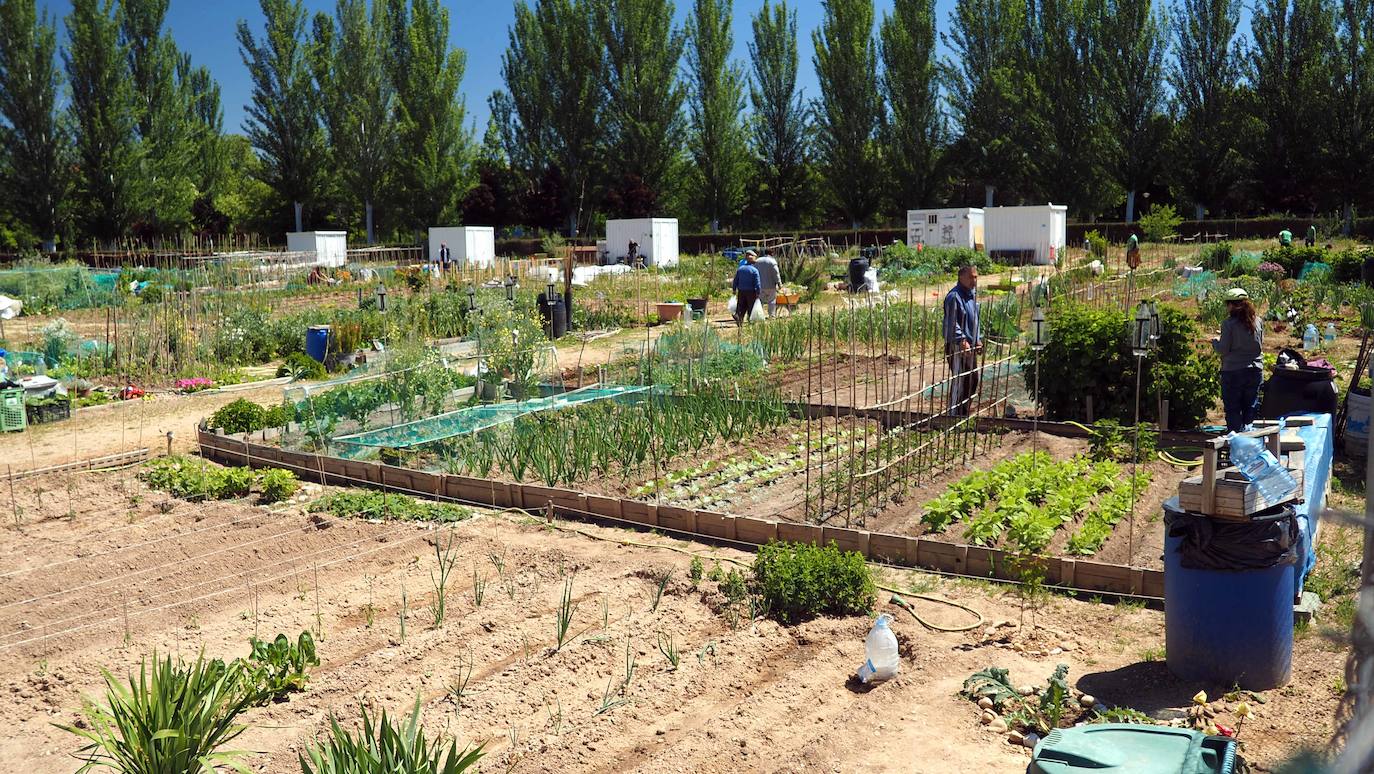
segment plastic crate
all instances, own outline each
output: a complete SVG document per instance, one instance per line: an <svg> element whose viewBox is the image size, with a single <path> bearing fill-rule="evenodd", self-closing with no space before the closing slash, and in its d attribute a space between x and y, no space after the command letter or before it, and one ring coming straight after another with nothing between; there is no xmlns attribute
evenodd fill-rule
<svg viewBox="0 0 1374 774"><path fill-rule="evenodd" d="M26 413L29 424L43 424L56 422L69 419L71 415L71 401L61 401L56 403L32 405L26 405Z"/></svg>
<svg viewBox="0 0 1374 774"><path fill-rule="evenodd" d="M0 432L22 431L27 427L27 421L24 400L24 392L23 388L0 389Z"/></svg>

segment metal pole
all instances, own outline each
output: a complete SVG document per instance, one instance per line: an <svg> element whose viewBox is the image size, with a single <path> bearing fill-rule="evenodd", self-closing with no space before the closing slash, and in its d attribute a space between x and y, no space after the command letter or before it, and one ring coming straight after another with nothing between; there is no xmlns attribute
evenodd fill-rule
<svg viewBox="0 0 1374 774"><path fill-rule="evenodd" d="M1128 548L1127 563L1129 566L1133 558L1134 538L1134 517L1137 495L1137 480L1139 449L1139 438L1141 377L1144 355L1137 355L1137 367L1134 436L1133 443L1134 447L1131 486L1132 497L1128 535Z"/></svg>

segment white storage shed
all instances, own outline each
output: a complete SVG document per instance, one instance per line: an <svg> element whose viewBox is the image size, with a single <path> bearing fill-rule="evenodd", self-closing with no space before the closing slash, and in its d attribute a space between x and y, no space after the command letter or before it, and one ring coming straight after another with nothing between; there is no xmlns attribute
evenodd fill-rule
<svg viewBox="0 0 1374 774"><path fill-rule="evenodd" d="M984 247L984 210L976 208L940 208L907 211L907 244L912 247L919 243L927 246L979 248Z"/></svg>
<svg viewBox="0 0 1374 774"><path fill-rule="evenodd" d="M1066 243L1067 206L1047 204L1026 206L992 207L984 209L986 233L986 250L990 258L1001 263L1048 265L1054 263L1057 256L1061 255Z"/></svg>
<svg viewBox="0 0 1374 774"><path fill-rule="evenodd" d="M471 263L478 266L492 266L495 261L494 228L490 226L459 226L455 227L431 227L428 233L427 260L432 263L438 262L440 245L447 245L451 251L452 259L455 265L462 266Z"/></svg>
<svg viewBox="0 0 1374 774"><path fill-rule="evenodd" d="M609 259L617 263L628 255L628 246L631 241L637 242L639 252L647 266L676 266L679 257L678 222L675 218L610 219L606 223L606 242Z"/></svg>
<svg viewBox="0 0 1374 774"><path fill-rule="evenodd" d="M341 267L345 265L347 257L347 233L342 231L315 231L311 232L287 232L287 251L293 253L314 253L314 260L306 258L306 263L329 267Z"/></svg>

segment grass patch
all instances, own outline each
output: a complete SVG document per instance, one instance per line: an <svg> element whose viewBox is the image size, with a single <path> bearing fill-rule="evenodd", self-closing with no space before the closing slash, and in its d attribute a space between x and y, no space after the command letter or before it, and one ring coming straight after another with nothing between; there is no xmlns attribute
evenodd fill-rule
<svg viewBox="0 0 1374 774"><path fill-rule="evenodd" d="M1355 616L1362 546L1360 530L1344 524L1332 524L1323 531L1321 539L1316 548L1317 561L1305 584L1305 589L1318 595L1324 606L1323 622L1344 631L1349 631Z"/></svg>

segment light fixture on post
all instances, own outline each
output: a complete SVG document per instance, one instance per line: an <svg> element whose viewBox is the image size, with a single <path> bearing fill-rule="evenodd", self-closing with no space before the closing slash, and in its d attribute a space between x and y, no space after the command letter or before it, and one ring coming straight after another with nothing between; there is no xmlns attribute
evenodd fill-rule
<svg viewBox="0 0 1374 774"><path fill-rule="evenodd" d="M1159 340L1161 336L1161 319L1159 313L1158 307L1155 301L1151 300L1147 302L1151 323L1151 331L1150 335L1151 343L1151 349L1157 349Z"/></svg>
<svg viewBox="0 0 1374 774"><path fill-rule="evenodd" d="M474 285L468 285L466 291L468 299L468 313L475 311L475 299L476 291Z"/></svg>
<svg viewBox="0 0 1374 774"><path fill-rule="evenodd" d="M386 305L387 289L384 283L379 282L376 289L375 293L377 301L377 308L379 312L386 312Z"/></svg>
<svg viewBox="0 0 1374 774"><path fill-rule="evenodd" d="M1137 361L1133 445L1133 459L1131 479L1131 507L1128 538L1128 557L1133 557L1134 541L1134 513L1137 497L1137 486L1139 455L1139 435L1141 384L1144 360L1151 349L1153 341L1152 336L1157 315L1152 316L1149 302L1142 301L1136 307L1133 332L1132 349Z"/></svg>
<svg viewBox="0 0 1374 774"><path fill-rule="evenodd" d="M516 286L514 275L508 275L505 285L507 301L513 306Z"/></svg>
<svg viewBox="0 0 1374 774"><path fill-rule="evenodd" d="M1034 387L1035 413L1033 418L1032 453L1032 469L1036 466L1038 438L1038 420L1041 413L1039 383L1041 352L1047 347L1049 334L1044 309L1040 305L1036 305L1033 310L1031 320L1032 325L1030 346L1035 353L1035 383Z"/></svg>
<svg viewBox="0 0 1374 774"><path fill-rule="evenodd" d="M556 322L556 309L555 284L551 278L546 285L546 291L544 295L544 302L547 307L548 317L548 337L550 340L554 339L557 333Z"/></svg>

